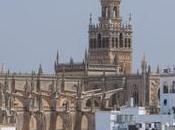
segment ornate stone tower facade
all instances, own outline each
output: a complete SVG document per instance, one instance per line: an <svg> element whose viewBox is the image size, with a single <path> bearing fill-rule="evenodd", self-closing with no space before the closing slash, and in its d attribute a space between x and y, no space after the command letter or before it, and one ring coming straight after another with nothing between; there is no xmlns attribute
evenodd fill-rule
<svg viewBox="0 0 175 130"><path fill-rule="evenodd" d="M116 67L122 74L122 72L131 73L132 71L132 32L131 15L129 19L129 20L126 24L122 24L122 19L120 16L120 6L121 0L101 0L101 7L102 9L101 16L99 19L99 24L96 25L92 24L92 16L90 17L89 32L89 63L91 64L116 65Z"/></svg>

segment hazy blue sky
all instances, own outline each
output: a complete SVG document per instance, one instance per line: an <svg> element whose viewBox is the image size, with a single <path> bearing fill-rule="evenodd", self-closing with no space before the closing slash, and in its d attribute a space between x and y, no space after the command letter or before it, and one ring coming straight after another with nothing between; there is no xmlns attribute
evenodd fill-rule
<svg viewBox="0 0 175 130"><path fill-rule="evenodd" d="M77 61L81 61L82 57L84 54L84 50L88 45L88 35L87 33L88 29L89 15L92 11L94 22L97 22L98 16L100 16L100 7L99 0L0 0L0 63L5 63L6 67L14 71L30 72L32 69L36 69L41 62L45 71L48 72L53 72L53 64L57 50L59 50L61 61L69 61L70 55ZM142 54L145 52L151 65L156 66L159 64L163 66L172 65L175 63L175 15L174 16L175 8L175 0L122 0L122 5L121 5L123 20L125 22L130 12L133 14L134 36L133 40L134 50L134 64L135 68L139 68Z"/></svg>

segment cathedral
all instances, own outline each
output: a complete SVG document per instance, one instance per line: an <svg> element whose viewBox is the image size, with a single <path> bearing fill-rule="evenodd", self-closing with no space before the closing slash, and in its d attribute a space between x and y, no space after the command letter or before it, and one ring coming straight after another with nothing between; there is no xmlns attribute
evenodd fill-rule
<svg viewBox="0 0 175 130"><path fill-rule="evenodd" d="M16 126L17 130L95 130L95 112L100 110L107 111L117 109L121 106L128 105L130 104L130 99L133 98L135 106L146 106L148 113L157 113L159 110L159 95L160 91L159 87L160 77L159 67L156 72L152 72L151 68L148 64L144 55L141 64L141 72L134 73L132 70L133 54L133 49L132 34L133 30L132 25L132 19L130 15L127 24L123 24L120 14L120 8L121 0L101 0L101 14L98 24L93 24L92 19L92 15L90 16L89 25L89 48L85 52L83 61L78 63L71 58L69 63L60 63L60 57L58 52L55 61L55 74L44 74L41 65L37 72L33 72L30 74L12 73L9 71L4 73L0 73L0 124L5 125L12 125Z"/></svg>

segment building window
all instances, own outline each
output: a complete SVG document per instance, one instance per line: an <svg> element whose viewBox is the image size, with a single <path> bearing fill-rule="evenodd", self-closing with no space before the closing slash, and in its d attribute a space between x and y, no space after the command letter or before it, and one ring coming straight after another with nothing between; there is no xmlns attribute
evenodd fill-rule
<svg viewBox="0 0 175 130"><path fill-rule="evenodd" d="M90 39L89 44L91 49L92 47L93 49L93 39Z"/></svg>
<svg viewBox="0 0 175 130"><path fill-rule="evenodd" d="M158 90L158 98L160 102L160 87Z"/></svg>
<svg viewBox="0 0 175 130"><path fill-rule="evenodd" d="M106 48L109 48L109 38L106 38L105 42L106 40Z"/></svg>
<svg viewBox="0 0 175 130"><path fill-rule="evenodd" d="M133 100L134 98L134 105L137 105L135 106L139 105L139 95L138 90L136 85L134 85Z"/></svg>
<svg viewBox="0 0 175 130"><path fill-rule="evenodd" d="M104 7L102 12L102 16L105 17L106 17L106 7Z"/></svg>
<svg viewBox="0 0 175 130"><path fill-rule="evenodd" d="M113 17L118 17L117 7L114 7L113 12Z"/></svg>
<svg viewBox="0 0 175 130"><path fill-rule="evenodd" d="M175 93L175 81L173 81L172 86L172 93Z"/></svg>
<svg viewBox="0 0 175 130"><path fill-rule="evenodd" d="M102 38L102 47L105 48L105 38Z"/></svg>
<svg viewBox="0 0 175 130"><path fill-rule="evenodd" d="M116 48L118 48L118 38L116 38Z"/></svg>
<svg viewBox="0 0 175 130"><path fill-rule="evenodd" d="M128 40L129 39L125 38L125 48L127 48Z"/></svg>
<svg viewBox="0 0 175 130"><path fill-rule="evenodd" d="M172 108L174 115L175 113L175 107Z"/></svg>
<svg viewBox="0 0 175 130"><path fill-rule="evenodd" d="M97 48L97 40L95 38L93 42L94 42L93 46L94 44L94 48Z"/></svg>
<svg viewBox="0 0 175 130"><path fill-rule="evenodd" d="M116 47L115 46L115 38L112 38L112 48Z"/></svg>
<svg viewBox="0 0 175 130"><path fill-rule="evenodd" d="M120 48L123 48L123 34L121 32L120 37Z"/></svg>
<svg viewBox="0 0 175 130"><path fill-rule="evenodd" d="M108 8L106 6L104 10L105 14L104 12L106 18L107 16L108 18Z"/></svg>
<svg viewBox="0 0 175 130"><path fill-rule="evenodd" d="M131 39L129 37L128 42L128 47L131 48Z"/></svg>
<svg viewBox="0 0 175 130"><path fill-rule="evenodd" d="M101 34L98 34L98 46L100 49L102 45L101 44Z"/></svg>
<svg viewBox="0 0 175 130"><path fill-rule="evenodd" d="M163 93L168 93L168 85L164 85L163 88Z"/></svg>
<svg viewBox="0 0 175 130"><path fill-rule="evenodd" d="M165 99L164 102L164 106L167 106L167 99Z"/></svg>

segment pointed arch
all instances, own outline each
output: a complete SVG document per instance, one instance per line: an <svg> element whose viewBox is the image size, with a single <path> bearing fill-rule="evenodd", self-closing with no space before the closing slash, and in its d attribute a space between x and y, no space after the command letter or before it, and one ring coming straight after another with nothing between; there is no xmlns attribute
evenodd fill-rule
<svg viewBox="0 0 175 130"><path fill-rule="evenodd" d="M119 41L117 37L115 41L116 41L116 45L115 45L117 49L119 46L118 41Z"/></svg>
<svg viewBox="0 0 175 130"><path fill-rule="evenodd" d="M106 17L107 19L108 15L108 7L105 6L104 9L104 17Z"/></svg>
<svg viewBox="0 0 175 130"><path fill-rule="evenodd" d="M25 107L25 106L23 101L24 100L19 97L15 97L14 102L14 107L15 107L19 108L17 107L21 108Z"/></svg>
<svg viewBox="0 0 175 130"><path fill-rule="evenodd" d="M44 108L50 108L50 104L48 100L49 99L42 98L42 103Z"/></svg>
<svg viewBox="0 0 175 130"><path fill-rule="evenodd" d="M33 116L31 116L29 128L31 129L29 130L37 130L37 119Z"/></svg>
<svg viewBox="0 0 175 130"><path fill-rule="evenodd" d="M64 129L63 118L62 120L61 116L58 116L56 120L56 130L63 130Z"/></svg>
<svg viewBox="0 0 175 130"><path fill-rule="evenodd" d="M113 10L113 17L118 17L118 12L117 7L114 7Z"/></svg>
<svg viewBox="0 0 175 130"><path fill-rule="evenodd" d="M92 99L88 99L86 103L86 107L92 107ZM100 101L99 103L98 99L94 99L94 106L96 107L100 107Z"/></svg>
<svg viewBox="0 0 175 130"><path fill-rule="evenodd" d="M92 105L92 103L90 99L88 99L86 103L87 108L88 107L91 107Z"/></svg>
<svg viewBox="0 0 175 130"><path fill-rule="evenodd" d="M85 115L82 116L81 125L81 130L88 130L88 124L89 126L88 122L89 124L87 116Z"/></svg>

